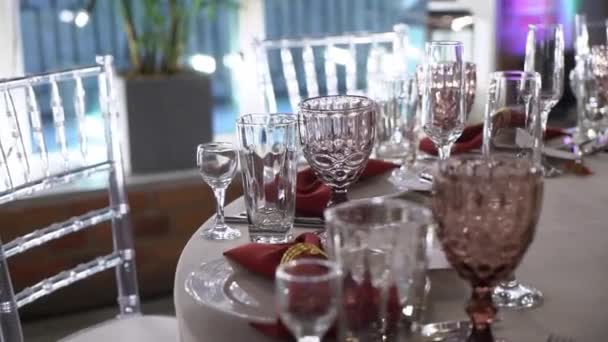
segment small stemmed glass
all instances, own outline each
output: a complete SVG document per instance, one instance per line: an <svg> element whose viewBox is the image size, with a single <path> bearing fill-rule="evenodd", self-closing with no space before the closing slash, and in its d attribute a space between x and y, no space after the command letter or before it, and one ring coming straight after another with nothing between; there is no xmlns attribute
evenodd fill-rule
<svg viewBox="0 0 608 342"><path fill-rule="evenodd" d="M216 199L217 207L215 221L214 225L204 229L201 233L202 237L211 240L231 240L239 238L242 235L240 231L227 225L224 220L224 211L225 191L234 176L236 172L237 158L237 152L231 143L218 142L198 145L196 155L197 164L200 173L203 179L212 189Z"/></svg>
<svg viewBox="0 0 608 342"><path fill-rule="evenodd" d="M299 342L319 342L336 320L340 303L342 283L342 274L338 264L332 261L310 258L304 258L291 261L280 265L277 269L275 283L276 303L281 320Z"/></svg>
<svg viewBox="0 0 608 342"><path fill-rule="evenodd" d="M561 24L544 24L540 25L530 25L526 43L526 53L524 70L531 72L537 71L541 77L541 90L540 94L541 114L541 123L543 134L546 130L547 122L549 113L561 98L564 90L564 42L563 29ZM552 177L560 175L563 172L552 166L543 158L543 165L545 176Z"/></svg>
<svg viewBox="0 0 608 342"><path fill-rule="evenodd" d="M465 99L465 84L463 56L463 46L461 42L447 41L426 42L425 53L426 62L424 66L424 89L422 99L422 113L421 122L423 130L436 146L438 150L440 160L445 161L450 155L452 146L464 130L466 118Z"/></svg>

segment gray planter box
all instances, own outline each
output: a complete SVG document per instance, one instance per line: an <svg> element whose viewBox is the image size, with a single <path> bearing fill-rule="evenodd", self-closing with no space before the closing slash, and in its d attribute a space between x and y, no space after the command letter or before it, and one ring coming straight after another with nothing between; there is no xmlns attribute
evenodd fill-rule
<svg viewBox="0 0 608 342"><path fill-rule="evenodd" d="M125 154L127 170L135 174L165 172L192 168L196 166L195 150L197 144L212 141L212 117L213 101L210 77L202 74L186 73L163 78L145 78L125 79L123 83L128 125L128 141L124 144L128 149Z"/></svg>

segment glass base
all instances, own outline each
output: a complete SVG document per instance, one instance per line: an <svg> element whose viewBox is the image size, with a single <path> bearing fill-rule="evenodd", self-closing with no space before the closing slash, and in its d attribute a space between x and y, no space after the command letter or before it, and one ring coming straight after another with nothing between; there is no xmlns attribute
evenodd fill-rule
<svg viewBox="0 0 608 342"><path fill-rule="evenodd" d="M398 169L393 170L389 179L392 184L399 189L404 190L425 191L430 189L433 183L421 177L422 173L429 172L430 168L424 165L415 164L414 166L407 168L402 166Z"/></svg>
<svg viewBox="0 0 608 342"><path fill-rule="evenodd" d="M267 232L257 232L250 229L249 232L250 241L256 243L276 244L292 242L293 238L293 231L291 228L287 233Z"/></svg>
<svg viewBox="0 0 608 342"><path fill-rule="evenodd" d="M421 341L428 342L470 342L469 336L471 329L470 321L448 321L424 324L421 328L420 333ZM509 342L502 338L494 338L494 342Z"/></svg>
<svg viewBox="0 0 608 342"><path fill-rule="evenodd" d="M539 290L522 284L516 281L513 282L501 284L494 289L493 294L493 301L496 306L501 308L518 309L526 309L540 306L543 301L543 295Z"/></svg>
<svg viewBox="0 0 608 342"><path fill-rule="evenodd" d="M565 173L561 170L552 165L546 161L543 161L543 175L547 178L551 178L559 176Z"/></svg>
<svg viewBox="0 0 608 342"><path fill-rule="evenodd" d="M240 230L231 227L225 224L219 224L205 229L200 233L202 237L208 240L234 240L240 238L242 234L241 234Z"/></svg>

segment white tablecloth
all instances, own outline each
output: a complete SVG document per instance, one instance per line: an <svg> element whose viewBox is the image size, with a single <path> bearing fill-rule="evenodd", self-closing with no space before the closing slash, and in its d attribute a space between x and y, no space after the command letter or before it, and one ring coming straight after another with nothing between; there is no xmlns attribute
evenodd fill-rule
<svg viewBox="0 0 608 342"><path fill-rule="evenodd" d="M546 341L549 332L573 337L578 342L608 340L608 208L608 154L602 154L588 159L587 164L595 174L588 177L567 176L546 180L543 208L535 240L517 273L519 279L542 290L545 296L544 304L536 309L517 312L502 310L499 315L502 320L496 325L495 336L508 338L511 342ZM253 329L246 322L201 306L186 293L184 285L186 277L202 263L220 257L224 250L246 243L248 239L245 226L241 226L244 236L239 240L227 242L212 242L201 239L196 232L184 248L177 267L174 291L175 308L182 342L202 342L233 341L262 342L270 340ZM459 319L465 319L464 304L469 295L468 287L456 277L452 271L431 271L432 289L429 302L430 306L426 318L428 322ZM381 180L362 185L355 195L376 195L391 191L385 181ZM227 206L226 214L233 214L243 211L242 198Z"/></svg>

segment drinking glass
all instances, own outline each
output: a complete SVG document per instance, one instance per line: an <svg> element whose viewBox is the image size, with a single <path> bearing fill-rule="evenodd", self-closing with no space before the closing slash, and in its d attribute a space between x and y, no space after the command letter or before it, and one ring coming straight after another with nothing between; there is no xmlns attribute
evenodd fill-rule
<svg viewBox="0 0 608 342"><path fill-rule="evenodd" d="M340 320L339 341L400 341L409 330L411 322L404 321L403 309L409 306L419 305L419 289L425 286L426 272L426 233L431 222L430 210L420 205L398 199L380 198L369 198L340 204L326 210L325 217L328 236L327 250L329 257L341 265L344 276L342 305L339 312Z"/></svg>
<svg viewBox="0 0 608 342"><path fill-rule="evenodd" d="M463 48L462 42L440 41L427 42L425 47L424 84L422 100L422 115L421 120L423 131L433 142L438 150L440 159L445 160L450 156L451 148L454 143L462 133L466 121L465 98L465 85L464 70L462 58Z"/></svg>
<svg viewBox="0 0 608 342"><path fill-rule="evenodd" d="M438 224L437 235L447 259L461 278L470 282L473 288L472 296L466 308L471 321L471 330L467 342L494 342L491 325L497 311L492 300L492 287L509 277L519 264L533 239L542 203L543 185L542 172L529 160L517 158L512 156L474 157L452 158L444 163L440 164L434 180L434 191L432 203L433 211Z"/></svg>
<svg viewBox="0 0 608 342"><path fill-rule="evenodd" d="M198 145L196 158L199 171L203 179L212 189L214 193L217 205L215 221L214 225L204 229L201 233L202 237L211 240L231 240L239 238L241 235L240 231L227 225L224 220L224 211L225 191L234 176L236 172L237 158L237 153L232 144L223 142L216 142Z"/></svg>
<svg viewBox="0 0 608 342"><path fill-rule="evenodd" d="M596 45L591 48L591 68L595 83L597 92L594 95L596 106L598 111L603 114L608 114L608 45Z"/></svg>
<svg viewBox="0 0 608 342"><path fill-rule="evenodd" d="M376 103L367 97L347 95L334 95L310 98L301 102L299 106L299 128L301 145L304 156L311 168L319 179L332 190L332 196L327 206L347 201L347 189L358 180L366 165L374 145L376 120Z"/></svg>
<svg viewBox="0 0 608 342"><path fill-rule="evenodd" d="M483 154L488 158L501 155L512 155L529 161L534 165L542 169L541 158L543 144L540 113L541 109L539 97L541 84L540 75L536 72L514 71L494 72L490 78L490 84L484 122ZM520 309L537 306L542 303L542 293L535 288L519 283L512 274L508 281L502 282L494 289L494 301L497 306Z"/></svg>
<svg viewBox="0 0 608 342"><path fill-rule="evenodd" d="M340 304L342 280L339 266L334 262L326 260L307 258L303 258L281 264L276 271L275 283L276 303L281 320L298 341L319 342L324 335L335 322Z"/></svg>
<svg viewBox="0 0 608 342"><path fill-rule="evenodd" d="M482 151L485 155L490 156L498 154L513 154L521 158L530 159L535 165L541 166L542 140L540 92L541 83L540 76L537 72L516 71L493 72L490 77L490 82L484 120L484 131Z"/></svg>
<svg viewBox="0 0 608 342"><path fill-rule="evenodd" d="M561 24L542 24L538 25L529 25L526 47L525 65L524 71L535 71L539 73L541 77L541 90L540 95L542 132L546 131L547 122L549 113L561 98L563 94L564 86L564 42L563 29ZM546 176L550 177L558 175L562 173L543 159L543 165Z"/></svg>
<svg viewBox="0 0 608 342"><path fill-rule="evenodd" d="M281 243L290 241L293 235L293 225L295 210L295 197L297 166L297 117L292 114L248 114L240 117L237 121L237 129L239 145L239 158L242 174L244 197L249 225L249 235L252 242L273 243Z"/></svg>
<svg viewBox="0 0 608 342"><path fill-rule="evenodd" d="M416 112L416 108L418 100L416 92L415 78L408 75L380 80L370 96L377 103L376 134L376 140L375 153L378 158L389 159L404 159L406 163L412 164L415 160L417 150L419 122Z"/></svg>

